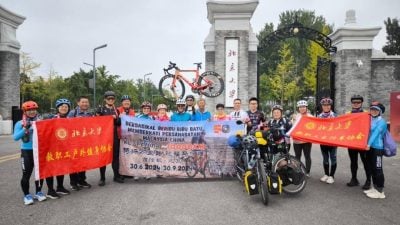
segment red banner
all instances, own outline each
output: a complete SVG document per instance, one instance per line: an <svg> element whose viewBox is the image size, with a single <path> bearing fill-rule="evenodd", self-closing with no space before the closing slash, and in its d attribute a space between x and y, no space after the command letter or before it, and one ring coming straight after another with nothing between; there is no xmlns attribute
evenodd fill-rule
<svg viewBox="0 0 400 225"><path fill-rule="evenodd" d="M35 167L35 179L37 180L52 176L61 175L78 172L101 167L106 165L112 162L113 130L113 118L110 116L103 116L101 117L75 118L65 118L37 121L34 125L34 133L33 144Z"/></svg>
<svg viewBox="0 0 400 225"><path fill-rule="evenodd" d="M355 113L353 114L348 114L334 118L327 118L325 119L305 116L296 122L293 127L288 133L292 138L308 142L317 143L325 145L336 146L359 149L366 149L370 128L370 115L367 113Z"/></svg>
<svg viewBox="0 0 400 225"><path fill-rule="evenodd" d="M390 132L395 141L400 142L400 92L392 92L390 96L390 119L389 117L390 125Z"/></svg>

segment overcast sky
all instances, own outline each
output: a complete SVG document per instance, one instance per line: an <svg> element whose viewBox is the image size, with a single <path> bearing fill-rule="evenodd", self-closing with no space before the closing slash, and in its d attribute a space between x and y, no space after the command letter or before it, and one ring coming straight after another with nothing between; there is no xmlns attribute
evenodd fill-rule
<svg viewBox="0 0 400 225"><path fill-rule="evenodd" d="M203 46L203 42L208 33L211 26L207 19L207 13L206 0L65 0L0 0L2 6L26 18L25 22L20 26L17 32L17 37L22 46L22 51L30 53L34 60L42 64L38 74L43 75L48 74L50 67L65 77L82 68L86 70L91 70L83 62L92 63L92 49L100 45L109 44L106 48L96 51L96 65L105 65L111 74L118 74L124 79L132 79L143 78L144 74L151 72L153 75L146 77L157 83L163 73L162 69L168 65L168 61L176 62L181 68L192 68L194 62L204 62L205 55ZM400 0L336 0L332 1L312 0L260 0L251 22L254 31L258 33L263 27L266 22L273 22L276 27L279 20L279 14L286 10L296 10L301 9L314 10L317 15L322 15L336 28L344 25L345 13L347 9L355 9L358 24L365 26L381 26L382 29L374 42L374 48L381 49L387 40L383 21L388 17L399 17L400 11Z"/></svg>

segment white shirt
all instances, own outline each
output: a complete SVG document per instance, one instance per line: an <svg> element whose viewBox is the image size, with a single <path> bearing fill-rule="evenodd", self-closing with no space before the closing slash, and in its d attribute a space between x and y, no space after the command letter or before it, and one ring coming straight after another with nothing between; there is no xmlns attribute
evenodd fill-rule
<svg viewBox="0 0 400 225"><path fill-rule="evenodd" d="M229 114L232 120L237 120L246 121L244 120L249 119L249 117L246 111L240 109L239 111L233 111Z"/></svg>

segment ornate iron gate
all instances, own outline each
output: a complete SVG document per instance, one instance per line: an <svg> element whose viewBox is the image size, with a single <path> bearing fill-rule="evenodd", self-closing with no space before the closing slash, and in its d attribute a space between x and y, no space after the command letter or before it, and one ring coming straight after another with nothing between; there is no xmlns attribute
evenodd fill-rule
<svg viewBox="0 0 400 225"><path fill-rule="evenodd" d="M316 113L317 113L321 112L321 107L319 103L322 98L326 97L330 97L333 101L332 110L334 110L335 104L334 106L335 100L335 63L331 61L332 60L326 58L318 57L317 63L316 84Z"/></svg>

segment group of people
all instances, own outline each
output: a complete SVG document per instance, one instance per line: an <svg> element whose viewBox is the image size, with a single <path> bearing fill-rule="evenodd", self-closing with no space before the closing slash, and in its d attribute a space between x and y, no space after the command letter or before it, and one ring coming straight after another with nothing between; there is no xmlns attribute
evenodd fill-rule
<svg viewBox="0 0 400 225"><path fill-rule="evenodd" d="M242 110L241 105L241 99L234 99L232 112L226 114L224 104L216 104L216 112L213 116L206 108L206 100L202 98L198 99L196 104L194 96L189 94L185 99L177 99L176 104L177 110L170 115L166 104L158 104L156 115L152 111L153 105L145 100L141 105L141 113L137 115L131 105L131 98L127 95L122 95L119 108L116 104L116 93L108 90L104 95L104 104L96 109L95 113L91 113L89 100L88 96L82 96L77 99L77 105L74 109L68 99L62 98L56 101L57 112L48 119L100 116L114 116L114 134L112 167L114 176L114 182L123 183L125 178L140 179L136 177L130 177L119 174L119 147L121 135L121 115L135 116L139 118L161 121L200 121L204 120L213 121L240 120L246 125L248 133L260 129L264 126L272 126L277 124L285 128L285 132L289 131L293 122L303 116L312 116L307 109L308 105L307 101L301 100L297 102L298 113L292 119L284 117L282 106L276 105L272 107L272 119L268 120L263 112L258 109L258 99L253 97L248 100L249 110ZM371 121L371 129L367 151L349 149L352 177L347 186L356 186L360 184L357 178L358 154L363 162L367 178L363 188L368 197L375 198L386 198L383 191L384 183L384 177L382 167L383 143L383 137L386 131L386 122L381 116L385 110L384 106L377 102L373 102L370 107ZM34 166L32 140L32 122L38 120L38 104L32 100L22 103L23 119L16 123L14 129L14 141L21 141L21 156L22 172L21 187L24 194L24 205L33 205L34 200L43 201L48 198L56 199L63 195L67 195L71 192L64 187L64 175L56 177L58 187L54 188L54 177L45 178L49 190L46 195L42 193L43 180L35 181L35 195L31 195L29 189L29 182ZM336 158L336 147L321 145L325 175L320 180L329 184L334 183L334 175L337 167ZM309 176L311 168L311 143L305 143L298 140L293 140L295 156L300 160L302 152L304 155L307 175ZM92 186L86 181L86 172L82 171L74 174L69 174L71 190L78 191ZM328 98L321 99L322 113L317 116L324 119L338 116L331 109L333 101ZM357 95L351 98L352 106L352 113L362 112L363 97ZM100 168L100 179L98 185L103 187L106 183L105 179L106 166ZM290 144L290 139L285 140ZM371 177L373 185L371 187Z"/></svg>

